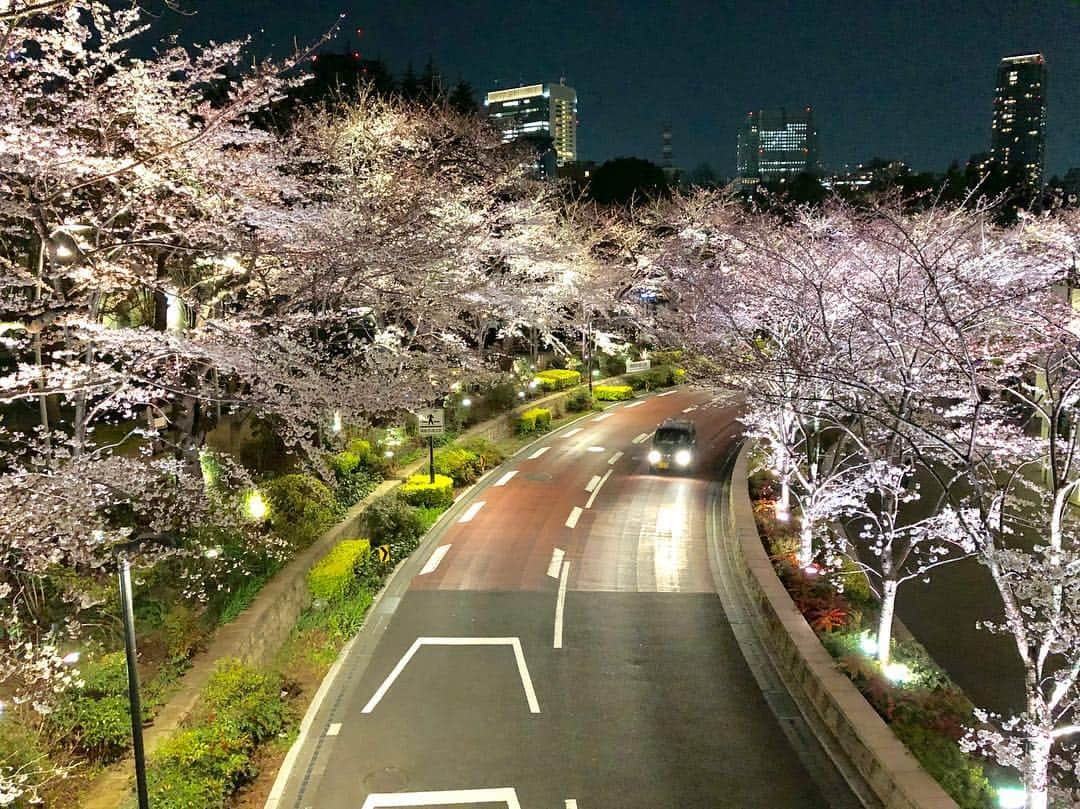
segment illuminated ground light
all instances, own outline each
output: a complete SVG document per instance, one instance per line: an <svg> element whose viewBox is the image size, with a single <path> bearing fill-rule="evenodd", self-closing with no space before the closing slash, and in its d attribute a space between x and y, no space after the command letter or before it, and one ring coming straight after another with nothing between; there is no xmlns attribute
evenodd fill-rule
<svg viewBox="0 0 1080 809"><path fill-rule="evenodd" d="M246 510L250 518L259 521L264 519L267 514L267 506L265 501L260 492L256 490L248 494L245 503Z"/></svg>
<svg viewBox="0 0 1080 809"><path fill-rule="evenodd" d="M67 665L73 665L79 662L81 656L79 651L74 651L62 657L62 662Z"/></svg>
<svg viewBox="0 0 1080 809"><path fill-rule="evenodd" d="M898 684L902 684L912 679L912 671L907 665L893 662L886 665L883 670L887 678L891 681Z"/></svg>
<svg viewBox="0 0 1080 809"><path fill-rule="evenodd" d="M342 421L340 411L335 411L333 417L331 428L333 432L337 433L341 432L342 428Z"/></svg>
<svg viewBox="0 0 1080 809"><path fill-rule="evenodd" d="M802 568L803 572L807 575L812 576L818 575L821 571L821 566L815 562L811 562Z"/></svg>
<svg viewBox="0 0 1080 809"><path fill-rule="evenodd" d="M998 804L1001 809L1022 809L1026 806L1027 800L1026 790L1022 787L1000 787L996 789L997 794Z"/></svg>
<svg viewBox="0 0 1080 809"><path fill-rule="evenodd" d="M877 654L878 648L877 639L868 631L861 634L859 638L858 644L860 651L867 655L872 656Z"/></svg>

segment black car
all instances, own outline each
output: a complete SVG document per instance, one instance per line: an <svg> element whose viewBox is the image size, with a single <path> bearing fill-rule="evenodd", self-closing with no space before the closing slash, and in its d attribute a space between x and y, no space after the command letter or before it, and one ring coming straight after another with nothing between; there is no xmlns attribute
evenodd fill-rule
<svg viewBox="0 0 1080 809"><path fill-rule="evenodd" d="M654 433L648 459L651 471L670 469L684 470L690 468L696 459L696 430L693 422L687 420L669 419L658 426Z"/></svg>

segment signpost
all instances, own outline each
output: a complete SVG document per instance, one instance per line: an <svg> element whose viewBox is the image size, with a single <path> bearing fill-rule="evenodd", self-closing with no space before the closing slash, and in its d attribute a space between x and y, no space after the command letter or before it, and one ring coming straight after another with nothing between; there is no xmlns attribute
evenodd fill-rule
<svg viewBox="0 0 1080 809"><path fill-rule="evenodd" d="M627 373L634 373L649 370L651 366L651 361L647 359L636 361L631 361L626 364L626 369Z"/></svg>
<svg viewBox="0 0 1080 809"><path fill-rule="evenodd" d="M444 435L444 410L440 408L426 408L417 410L416 414L418 419L418 436L423 437L428 437L429 449L429 482L433 484L435 479L434 462L433 437Z"/></svg>

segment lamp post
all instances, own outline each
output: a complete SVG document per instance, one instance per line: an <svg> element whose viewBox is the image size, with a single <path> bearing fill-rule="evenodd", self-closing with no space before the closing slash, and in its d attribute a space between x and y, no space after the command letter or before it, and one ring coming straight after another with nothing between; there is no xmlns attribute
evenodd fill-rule
<svg viewBox="0 0 1080 809"><path fill-rule="evenodd" d="M142 732L142 716L137 667L136 638L135 634L130 569L130 561L122 554L119 558L119 584L124 632L125 650L128 679L128 688L136 778L136 784L139 809L149 809L144 748Z"/></svg>

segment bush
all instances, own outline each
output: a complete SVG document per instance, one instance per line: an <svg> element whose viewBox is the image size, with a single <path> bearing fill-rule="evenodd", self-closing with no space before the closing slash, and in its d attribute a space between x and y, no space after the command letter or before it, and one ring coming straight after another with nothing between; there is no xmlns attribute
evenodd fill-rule
<svg viewBox="0 0 1080 809"><path fill-rule="evenodd" d="M675 369L666 365L660 365L626 377L626 383L630 385L636 390L649 390L669 386L675 383Z"/></svg>
<svg viewBox="0 0 1080 809"><path fill-rule="evenodd" d="M225 723L257 745L282 733L289 724L288 709L282 698L282 685L278 677L250 668L236 659L225 659L218 663L204 690L201 709L210 725Z"/></svg>
<svg viewBox="0 0 1080 809"><path fill-rule="evenodd" d="M217 809L238 785L254 776L255 772L250 756L253 747L251 739L226 723L217 723L212 725L198 726L179 732L161 744L154 758L148 778L150 805L158 809Z"/></svg>
<svg viewBox="0 0 1080 809"><path fill-rule="evenodd" d="M435 469L437 473L445 475L453 479L455 485L460 486L471 484L479 477L480 460L477 455L461 447L452 445L438 450L434 454Z"/></svg>
<svg viewBox="0 0 1080 809"><path fill-rule="evenodd" d="M675 368L672 373L672 384L682 384L686 381L687 373L685 369L681 368Z"/></svg>
<svg viewBox="0 0 1080 809"><path fill-rule="evenodd" d="M896 722L890 725L895 734L907 747L924 768L942 787L962 809L990 809L996 805L993 793L980 765L961 750L955 742L916 724Z"/></svg>
<svg viewBox="0 0 1080 809"><path fill-rule="evenodd" d="M590 410L594 405L593 397L586 388L581 388L570 393L565 400L566 409L570 412L580 412Z"/></svg>
<svg viewBox="0 0 1080 809"><path fill-rule="evenodd" d="M398 490L401 496L408 504L419 507L439 507L448 508L453 502L453 480L447 476L436 474L434 483L429 483L429 474L418 474L410 477Z"/></svg>
<svg viewBox="0 0 1080 809"><path fill-rule="evenodd" d="M86 664L80 671L84 684L81 688L70 689L64 694L56 708L48 717L51 727L85 754L101 761L110 761L119 757L130 744L131 724L127 688L126 660L123 652L112 652Z"/></svg>
<svg viewBox="0 0 1080 809"><path fill-rule="evenodd" d="M432 507L428 508L417 508L415 511L421 524L422 530L425 533L432 527L439 517L446 509L437 507Z"/></svg>
<svg viewBox="0 0 1080 809"><path fill-rule="evenodd" d="M672 350L661 350L650 352L650 358L655 366L666 365L674 365L680 362L683 358L685 352L680 349Z"/></svg>
<svg viewBox="0 0 1080 809"><path fill-rule="evenodd" d="M633 398L633 388L629 385L599 385L593 387L593 395L599 401L623 401Z"/></svg>
<svg viewBox="0 0 1080 809"><path fill-rule="evenodd" d="M490 411L494 413L508 410L513 408L517 402L517 390L515 385L510 382L503 382L493 385L486 393L484 397Z"/></svg>
<svg viewBox="0 0 1080 809"><path fill-rule="evenodd" d="M561 390L580 384L581 378L580 372L572 370L552 369L548 369L537 373L536 377L542 389L547 392Z"/></svg>
<svg viewBox="0 0 1080 809"><path fill-rule="evenodd" d="M328 487L314 477L304 474L290 474L271 480L264 489L270 508L269 518L271 526L282 537L298 548L308 545L335 522L341 516L341 509Z"/></svg>
<svg viewBox="0 0 1080 809"><path fill-rule="evenodd" d="M458 446L476 455L478 459L478 469L481 474L497 466L505 460L505 455L497 445L487 439L480 437L471 437L460 442Z"/></svg>
<svg viewBox="0 0 1080 809"><path fill-rule="evenodd" d="M204 638L204 630L200 616L183 603L174 603L162 619L162 630L165 640L169 659L175 661L181 661L189 659Z"/></svg>
<svg viewBox="0 0 1080 809"><path fill-rule="evenodd" d="M547 430L550 426L551 418L551 410L546 408L531 408L518 416L518 432L524 435Z"/></svg>
<svg viewBox="0 0 1080 809"><path fill-rule="evenodd" d="M372 546L389 545L418 538L423 532L423 527L417 511L401 498L397 492L392 492L377 499L364 510L364 521Z"/></svg>
<svg viewBox="0 0 1080 809"><path fill-rule="evenodd" d="M370 543L366 540L357 539L341 541L309 571L307 576L308 586L313 598L333 602L343 599L355 588L357 579L356 572L358 566L365 556L370 553Z"/></svg>

